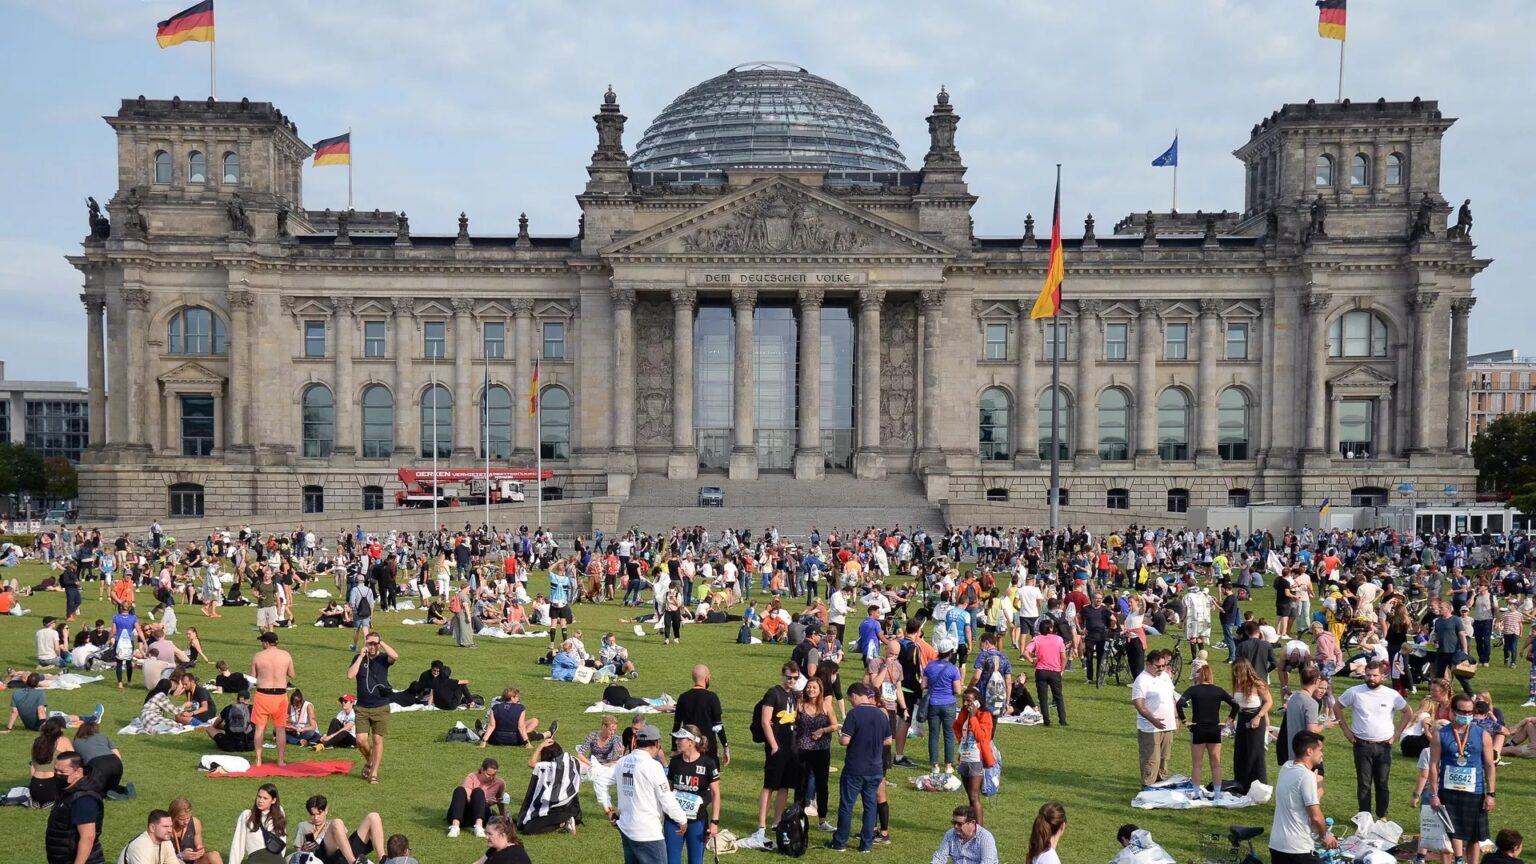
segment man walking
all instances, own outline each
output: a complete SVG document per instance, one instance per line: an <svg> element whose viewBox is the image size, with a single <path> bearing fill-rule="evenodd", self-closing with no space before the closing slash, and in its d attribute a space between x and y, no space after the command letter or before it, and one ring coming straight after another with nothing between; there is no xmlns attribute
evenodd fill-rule
<svg viewBox="0 0 1536 864"><path fill-rule="evenodd" d="M102 794L85 781L85 772L82 757L76 751L66 751L55 755L53 762L54 772L63 787L49 814L45 836L45 853L47 864L104 864L104 856L99 842L104 811Z"/></svg>
<svg viewBox="0 0 1536 864"><path fill-rule="evenodd" d="M398 653L384 642L376 631L370 631L365 639L363 652L354 657L348 671L348 677L356 681L357 705L355 711L355 732L358 750L365 760L364 778L373 784L379 784L379 771L394 691L388 679L389 668L398 660Z"/></svg>
<svg viewBox="0 0 1536 864"><path fill-rule="evenodd" d="M1147 665L1133 683L1131 695L1137 714L1137 726L1142 786L1149 786L1168 779L1173 733L1177 726L1176 706L1177 700L1174 685L1167 673L1171 659L1171 652L1166 649L1157 649L1150 653Z"/></svg>
<svg viewBox="0 0 1536 864"><path fill-rule="evenodd" d="M1393 716L1407 709L1407 701L1394 688L1383 686L1384 664L1379 660L1372 660L1367 664L1364 683L1349 688L1337 699L1336 716L1345 737L1353 746L1357 786L1358 810L1374 813L1379 820L1386 817L1389 799L1389 784L1393 745L1402 728L1412 717L1405 714L1400 725ZM1343 721L1343 708L1352 709L1351 722L1346 726ZM1373 812L1371 805L1373 784L1375 789L1376 805Z"/></svg>
<svg viewBox="0 0 1536 864"><path fill-rule="evenodd" d="M288 710L287 688L296 677L292 656L286 651L278 648L278 635L274 632L264 632L258 638L263 647L252 657L251 674L256 679L255 692L252 698L251 718L254 731L255 756L254 764L257 768L262 764L264 732L268 723L272 723L277 750L277 765L285 765Z"/></svg>
<svg viewBox="0 0 1536 864"><path fill-rule="evenodd" d="M891 725L886 712L874 704L874 695L868 685L859 680L848 688L848 695L854 706L844 718L839 737L846 750L845 763L840 779L840 798L837 827L832 838L825 846L834 851L845 851L850 836L853 810L857 799L861 799L863 807L859 851L868 852L872 849L877 813L877 794L884 779L886 748L893 742Z"/></svg>
<svg viewBox="0 0 1536 864"><path fill-rule="evenodd" d="M618 809L610 815L621 834L624 864L665 864L667 856L662 816L676 824L679 836L686 831L688 817L676 800L661 762L660 749L661 732L655 725L646 724L635 735L635 750L621 759L614 770L618 788Z"/></svg>
<svg viewBox="0 0 1536 864"><path fill-rule="evenodd" d="M371 617L375 608L378 604L378 597L368 581L360 579L350 589L347 601L353 612L353 636L350 650L355 654L360 639L366 641L371 629Z"/></svg>

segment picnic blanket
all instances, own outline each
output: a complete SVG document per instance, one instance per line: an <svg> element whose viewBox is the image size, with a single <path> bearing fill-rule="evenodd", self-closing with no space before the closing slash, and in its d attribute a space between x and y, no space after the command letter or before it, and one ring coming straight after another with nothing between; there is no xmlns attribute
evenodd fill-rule
<svg viewBox="0 0 1536 864"><path fill-rule="evenodd" d="M233 771L223 766L230 759L226 756L217 756L213 758L218 764L220 768L208 772L208 777L241 777L245 778L284 777L310 778L346 774L350 773L355 763L342 760L324 761L292 762L282 766L270 762L259 766L253 766L244 771Z"/></svg>
<svg viewBox="0 0 1536 864"><path fill-rule="evenodd" d="M1020 715L1004 715L996 719L998 723L1031 726L1042 725L1044 721L1039 711L1031 707L1026 707Z"/></svg>
<svg viewBox="0 0 1536 864"><path fill-rule="evenodd" d="M1177 775L1168 780L1145 788L1131 801L1131 806L1140 809L1195 809L1213 807L1236 809L1267 803L1273 794L1273 788L1263 783L1253 782L1247 795L1237 796L1225 791L1220 792L1215 800L1208 800L1198 796L1196 788L1187 776Z"/></svg>
<svg viewBox="0 0 1536 864"><path fill-rule="evenodd" d="M528 632L513 634L504 632L500 627L490 626L484 626L475 634L483 637L504 639L507 638L542 638L548 635L548 631L532 632Z"/></svg>
<svg viewBox="0 0 1536 864"><path fill-rule="evenodd" d="M425 704L400 705L395 703L390 703L389 707L390 713L413 712L422 711L437 710L434 706Z"/></svg>
<svg viewBox="0 0 1536 864"><path fill-rule="evenodd" d="M637 708L627 708L610 704L600 701L585 709L585 713L612 713L616 714L635 713L670 713L675 706L676 700L668 694L663 694L659 697L645 699L646 704Z"/></svg>
<svg viewBox="0 0 1536 864"><path fill-rule="evenodd" d="M40 689L63 690L77 689L81 686L103 680L103 676L86 676L73 673L63 673L53 680L40 683Z"/></svg>
<svg viewBox="0 0 1536 864"><path fill-rule="evenodd" d="M136 717L135 719L117 731L119 735L138 735L147 734ZM168 731L153 733L159 735L178 735L194 731L200 727L177 724Z"/></svg>
<svg viewBox="0 0 1536 864"><path fill-rule="evenodd" d="M306 597L318 599L328 599L332 596L330 591L323 589L315 589L308 591L305 595Z"/></svg>
<svg viewBox="0 0 1536 864"><path fill-rule="evenodd" d="M400 621L402 625L413 626L429 624L429 622L425 620L420 620L407 618Z"/></svg>

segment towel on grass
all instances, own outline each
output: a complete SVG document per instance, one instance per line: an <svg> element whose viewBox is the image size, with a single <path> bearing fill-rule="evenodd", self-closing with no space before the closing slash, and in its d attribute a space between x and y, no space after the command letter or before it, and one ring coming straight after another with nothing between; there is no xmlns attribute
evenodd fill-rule
<svg viewBox="0 0 1536 864"><path fill-rule="evenodd" d="M1217 807L1229 809L1238 809L1267 803L1273 795L1272 787L1256 782L1252 784L1247 795L1238 796L1222 790L1214 801L1205 799L1197 795L1195 786L1186 775L1176 775L1168 780L1145 788L1132 800L1131 805L1138 809L1174 809L1178 810Z"/></svg>
<svg viewBox="0 0 1536 864"><path fill-rule="evenodd" d="M56 679L42 683L40 689L68 690L77 689L83 685L103 680L103 676L87 676L71 673L62 674Z"/></svg>
<svg viewBox="0 0 1536 864"><path fill-rule="evenodd" d="M676 699L667 694L663 694L659 697L645 699L646 704L637 708L627 708L610 704L600 701L587 708L584 713L612 713L616 714L635 713L670 713L675 707Z"/></svg>
<svg viewBox="0 0 1536 864"><path fill-rule="evenodd" d="M269 762L258 767L253 765L243 772L232 771L224 767L224 763L230 761L226 755L213 757L222 770L209 770L208 777L240 777L249 778L272 777L287 777L310 778L350 773L355 763L341 760L324 761L292 762L282 766Z"/></svg>
<svg viewBox="0 0 1536 864"><path fill-rule="evenodd" d="M132 722L118 730L118 735L138 735L147 734L136 717ZM159 735L177 735L194 731L200 727L177 724L167 731L152 733Z"/></svg>
<svg viewBox="0 0 1536 864"><path fill-rule="evenodd" d="M306 597L318 599L328 599L331 597L331 593L325 589L315 589L308 591L305 595Z"/></svg>
<svg viewBox="0 0 1536 864"><path fill-rule="evenodd" d="M390 703L389 707L390 713L429 711L437 710L434 706L425 704L400 705L395 703Z"/></svg>
<svg viewBox="0 0 1536 864"><path fill-rule="evenodd" d="M409 626L424 625L429 623L428 621L407 618L401 620L400 624Z"/></svg>
<svg viewBox="0 0 1536 864"><path fill-rule="evenodd" d="M1026 707L1020 715L1005 715L996 719L998 723L1029 726L1042 725L1044 721L1042 716L1036 708Z"/></svg>
<svg viewBox="0 0 1536 864"><path fill-rule="evenodd" d="M515 634L506 633L500 627L490 626L480 628L476 635L491 638L542 638L548 635L547 631L535 632L527 632Z"/></svg>

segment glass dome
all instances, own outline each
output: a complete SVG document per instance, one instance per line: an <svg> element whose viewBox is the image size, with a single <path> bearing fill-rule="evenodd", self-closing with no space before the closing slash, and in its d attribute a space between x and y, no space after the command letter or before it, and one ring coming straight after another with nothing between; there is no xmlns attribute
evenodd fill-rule
<svg viewBox="0 0 1536 864"><path fill-rule="evenodd" d="M798 66L776 63L749 63L698 84L673 101L650 125L636 148L631 164L634 170L713 169L732 167L796 167L847 170L907 171L904 158L887 127L865 103L849 91Z"/></svg>

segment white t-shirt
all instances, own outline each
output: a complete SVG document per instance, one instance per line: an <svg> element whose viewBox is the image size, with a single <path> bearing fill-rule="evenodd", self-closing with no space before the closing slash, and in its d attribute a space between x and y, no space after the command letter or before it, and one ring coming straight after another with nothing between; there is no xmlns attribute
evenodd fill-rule
<svg viewBox="0 0 1536 864"><path fill-rule="evenodd" d="M1048 848L1034 858L1031 864L1061 864L1061 860L1054 848Z"/></svg>
<svg viewBox="0 0 1536 864"><path fill-rule="evenodd" d="M36 631L36 650L37 658L41 661L51 661L58 659L61 646L61 639L57 631L50 627L45 627Z"/></svg>
<svg viewBox="0 0 1536 864"><path fill-rule="evenodd" d="M1139 699L1144 700L1147 711L1164 724L1160 728L1137 712L1137 728L1139 732L1173 731L1176 727L1176 710L1177 694L1172 680L1166 675L1154 675L1144 671L1132 682L1131 697L1133 702Z"/></svg>
<svg viewBox="0 0 1536 864"><path fill-rule="evenodd" d="M1271 850L1293 854L1306 854L1314 851L1314 839L1310 814L1306 808L1319 804L1316 775L1305 766L1293 761L1285 764L1280 770L1274 792L1275 809L1268 843Z"/></svg>
<svg viewBox="0 0 1536 864"><path fill-rule="evenodd" d="M1384 684L1373 689L1363 683L1347 689L1338 699L1339 705L1352 709L1351 732L1362 741L1377 742L1389 741L1395 733L1394 713L1407 708L1406 700L1394 689Z"/></svg>
<svg viewBox="0 0 1536 864"><path fill-rule="evenodd" d="M1040 603L1043 598L1043 594L1037 586L1030 584L1026 584L1017 591L1019 610L1019 615L1026 618L1037 618L1040 613Z"/></svg>

